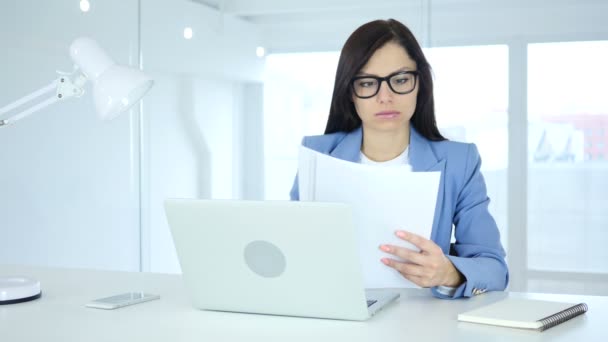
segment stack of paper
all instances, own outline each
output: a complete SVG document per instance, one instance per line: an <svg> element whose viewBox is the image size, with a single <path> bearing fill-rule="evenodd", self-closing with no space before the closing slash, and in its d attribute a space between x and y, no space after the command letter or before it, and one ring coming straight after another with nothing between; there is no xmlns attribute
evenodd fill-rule
<svg viewBox="0 0 608 342"><path fill-rule="evenodd" d="M335 202L347 203L352 206L359 243L360 256L366 288L411 287L417 287L401 276L398 272L382 263L380 259L384 257L393 257L379 250L379 244L393 244L417 250L414 246L398 238L394 234L396 230L406 230L430 239L440 179L440 172L411 172L409 165L384 167L348 162L315 151L302 146L300 152L298 175L300 196L300 201Z"/></svg>

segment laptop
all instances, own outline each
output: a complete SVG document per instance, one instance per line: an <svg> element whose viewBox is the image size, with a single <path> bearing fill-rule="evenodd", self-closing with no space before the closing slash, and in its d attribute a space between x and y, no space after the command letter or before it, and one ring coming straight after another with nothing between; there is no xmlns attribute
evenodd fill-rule
<svg viewBox="0 0 608 342"><path fill-rule="evenodd" d="M348 320L366 320L385 306L399 297L398 293L365 290L359 256L356 230L353 224L351 208L347 204L310 202L172 199L166 199L165 209L182 271L183 280L195 308L207 310Z"/></svg>

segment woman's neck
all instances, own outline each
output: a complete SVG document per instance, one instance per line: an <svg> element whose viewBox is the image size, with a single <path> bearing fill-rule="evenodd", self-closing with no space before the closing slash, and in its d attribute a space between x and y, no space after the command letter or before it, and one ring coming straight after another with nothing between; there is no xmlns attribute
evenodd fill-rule
<svg viewBox="0 0 608 342"><path fill-rule="evenodd" d="M363 128L363 139L361 149L362 153L370 159L374 161L381 162L391 160L400 155L409 146L410 135L409 124L408 126L400 130L392 132L379 131Z"/></svg>

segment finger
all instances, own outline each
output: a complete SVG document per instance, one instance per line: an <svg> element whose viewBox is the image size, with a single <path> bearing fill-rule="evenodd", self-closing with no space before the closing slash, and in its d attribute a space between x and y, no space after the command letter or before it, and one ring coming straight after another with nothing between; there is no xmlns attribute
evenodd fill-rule
<svg viewBox="0 0 608 342"><path fill-rule="evenodd" d="M438 247L434 242L419 235L409 232L401 230L394 232L398 237L406 241L411 243L415 246L419 248L422 252L435 253Z"/></svg>
<svg viewBox="0 0 608 342"><path fill-rule="evenodd" d="M425 272L423 267L419 265L400 262L396 260L388 258L382 258L381 261L386 265L398 271L404 275L410 275L419 277L424 276Z"/></svg>
<svg viewBox="0 0 608 342"><path fill-rule="evenodd" d="M385 252L396 256L411 263L421 265L425 265L426 263L427 256L420 253L412 250L408 248L391 245L381 245L380 249Z"/></svg>
<svg viewBox="0 0 608 342"><path fill-rule="evenodd" d="M388 258L383 258L382 261L386 265L393 268L401 274L404 278L421 287L425 287L426 288L432 286L431 281L426 274L426 270L421 266L405 263L401 263L395 260Z"/></svg>

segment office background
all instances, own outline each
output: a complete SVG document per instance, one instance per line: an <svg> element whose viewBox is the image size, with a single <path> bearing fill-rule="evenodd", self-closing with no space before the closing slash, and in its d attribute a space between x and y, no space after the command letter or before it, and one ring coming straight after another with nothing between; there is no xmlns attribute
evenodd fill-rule
<svg viewBox="0 0 608 342"><path fill-rule="evenodd" d="M379 18L396 18L410 27L423 45L435 73L438 123L449 138L479 144L493 214L499 223L512 275L510 289L522 291L608 295L608 103L605 99L608 52L608 2L597 0L573 1L499 1L437 0L405 1L323 0L294 1L198 0L88 0L21 1L12 0L0 2L0 76L0 107L46 84L56 77L55 70L72 70L67 47L74 38L85 35L96 39L117 62L141 67L157 82L138 109L107 123L95 118L91 96L56 104L13 126L0 128L0 262L85 268L178 273L179 267L162 207L164 197L287 199L297 164L297 147L303 135L323 133L339 51L347 36L362 23ZM91 6L86 12L81 8L84 1Z"/></svg>

